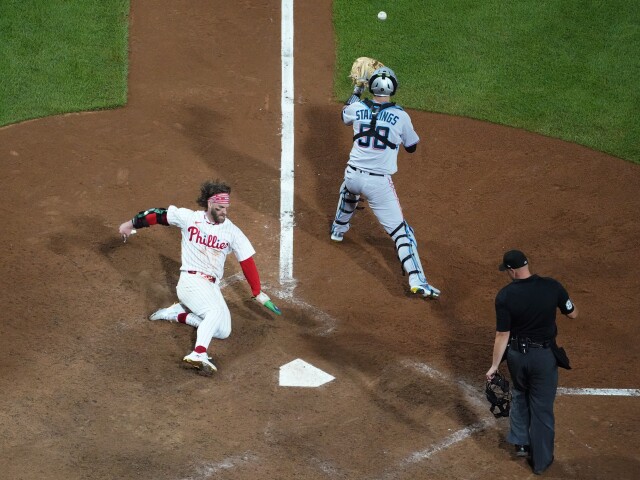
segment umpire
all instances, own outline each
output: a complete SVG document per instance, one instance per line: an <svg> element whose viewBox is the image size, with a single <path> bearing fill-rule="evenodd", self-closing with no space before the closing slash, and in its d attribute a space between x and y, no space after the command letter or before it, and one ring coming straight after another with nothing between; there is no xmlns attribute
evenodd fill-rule
<svg viewBox="0 0 640 480"><path fill-rule="evenodd" d="M570 369L564 350L558 348L555 339L557 334L556 319L556 308L560 309L561 313L572 319L577 317L577 310L564 287L556 279L530 274L528 258L520 250L510 250L505 253L498 270L507 272L512 282L499 291L495 299L496 319L496 334L491 368L485 373L488 381L494 376L507 348L507 362L512 382L512 399L510 417L510 431L506 440L515 445L518 456L532 455L529 461L534 473L539 475L550 466L554 458L554 415L553 408L558 382L558 365Z"/></svg>

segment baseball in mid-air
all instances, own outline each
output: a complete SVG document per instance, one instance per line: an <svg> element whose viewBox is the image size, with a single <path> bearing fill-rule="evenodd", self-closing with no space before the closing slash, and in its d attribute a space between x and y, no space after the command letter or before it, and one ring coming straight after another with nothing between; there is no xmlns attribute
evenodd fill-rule
<svg viewBox="0 0 640 480"><path fill-rule="evenodd" d="M383 21L387 19L387 16L386 12L382 11L380 11L377 16L379 20Z"/></svg>

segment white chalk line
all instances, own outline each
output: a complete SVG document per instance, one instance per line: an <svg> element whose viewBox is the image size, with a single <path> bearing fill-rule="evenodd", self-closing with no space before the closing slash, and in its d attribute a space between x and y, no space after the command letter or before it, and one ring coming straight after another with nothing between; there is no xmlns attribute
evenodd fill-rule
<svg viewBox="0 0 640 480"><path fill-rule="evenodd" d="M442 381L444 383L457 385L463 393L466 400L476 407L486 409L485 415L489 416L486 402L483 402L480 397L480 392L478 388L462 380L453 378L424 363L410 360L402 360L401 365L411 368L436 380Z"/></svg>
<svg viewBox="0 0 640 480"><path fill-rule="evenodd" d="M258 456L250 452L245 452L245 453L226 458L220 462L216 463L205 463L196 467L196 474L182 479L180 480L205 480L211 478L222 471L227 470L248 464L258 460Z"/></svg>
<svg viewBox="0 0 640 480"><path fill-rule="evenodd" d="M280 236L280 256L279 260L280 282L285 297L291 296L295 283L293 276L293 239L294 217L294 77L293 0L282 0L281 9L281 67L282 71L281 102L282 119L281 134L281 147L280 218L281 227Z"/></svg>
<svg viewBox="0 0 640 480"><path fill-rule="evenodd" d="M457 431L447 437L440 442L425 449L420 451L416 451L400 462L394 470L387 473L381 477L384 480L391 480L399 476L405 470L412 466L430 458L435 455L459 443L468 438L472 435L485 429L490 426L490 420L485 420L474 424Z"/></svg>
<svg viewBox="0 0 640 480"><path fill-rule="evenodd" d="M599 388L570 388L560 387L556 390L558 395L572 395L603 396L619 396L636 397L640 396L640 389L621 389Z"/></svg>
<svg viewBox="0 0 640 480"><path fill-rule="evenodd" d="M400 465L404 466L417 463L427 459L451 446L464 440L473 434L483 430L490 426L489 420L474 423L474 424L457 431L450 435L440 442L424 450L412 453L409 457L402 461Z"/></svg>

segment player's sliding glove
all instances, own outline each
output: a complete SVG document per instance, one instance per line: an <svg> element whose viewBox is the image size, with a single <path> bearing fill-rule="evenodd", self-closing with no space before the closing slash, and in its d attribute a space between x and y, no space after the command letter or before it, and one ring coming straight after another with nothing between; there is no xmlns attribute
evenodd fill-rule
<svg viewBox="0 0 640 480"><path fill-rule="evenodd" d="M261 291L257 296L253 297L256 301L270 310L277 315L281 315L281 310L275 305L267 294Z"/></svg>

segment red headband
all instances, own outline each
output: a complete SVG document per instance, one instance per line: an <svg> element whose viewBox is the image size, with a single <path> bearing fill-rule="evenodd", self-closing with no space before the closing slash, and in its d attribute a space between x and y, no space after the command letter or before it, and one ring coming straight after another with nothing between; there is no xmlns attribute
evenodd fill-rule
<svg viewBox="0 0 640 480"><path fill-rule="evenodd" d="M219 193L212 195L208 200L209 203L214 203L224 205L229 205L230 203L230 197L229 193Z"/></svg>

